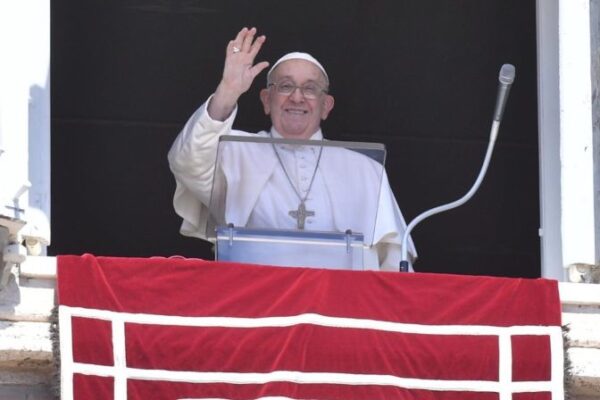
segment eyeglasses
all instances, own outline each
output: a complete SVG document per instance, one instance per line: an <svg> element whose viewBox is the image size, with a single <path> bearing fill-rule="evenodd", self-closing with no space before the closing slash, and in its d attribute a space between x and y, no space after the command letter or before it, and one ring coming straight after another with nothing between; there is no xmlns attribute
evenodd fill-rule
<svg viewBox="0 0 600 400"><path fill-rule="evenodd" d="M276 93L284 95L291 95L296 89L300 89L303 96L307 99L315 99L319 97L321 93L327 93L327 89L321 87L315 83L308 83L302 86L298 86L291 82L287 81L281 82L268 84L268 87L275 87Z"/></svg>

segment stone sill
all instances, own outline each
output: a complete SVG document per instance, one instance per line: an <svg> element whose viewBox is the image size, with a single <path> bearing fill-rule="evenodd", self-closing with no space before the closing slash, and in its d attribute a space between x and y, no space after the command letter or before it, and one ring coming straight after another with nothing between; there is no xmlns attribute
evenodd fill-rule
<svg viewBox="0 0 600 400"><path fill-rule="evenodd" d="M582 283L559 282L559 294L563 308L566 306L582 306L595 309L600 313L600 284Z"/></svg>

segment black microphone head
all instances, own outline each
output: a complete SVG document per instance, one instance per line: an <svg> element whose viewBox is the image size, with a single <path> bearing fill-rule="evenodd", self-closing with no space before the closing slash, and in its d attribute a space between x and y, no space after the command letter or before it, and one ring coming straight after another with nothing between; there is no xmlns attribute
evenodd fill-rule
<svg viewBox="0 0 600 400"><path fill-rule="evenodd" d="M514 65L510 64L504 64L501 68L499 75L499 83L509 85L513 83L515 76L515 69Z"/></svg>

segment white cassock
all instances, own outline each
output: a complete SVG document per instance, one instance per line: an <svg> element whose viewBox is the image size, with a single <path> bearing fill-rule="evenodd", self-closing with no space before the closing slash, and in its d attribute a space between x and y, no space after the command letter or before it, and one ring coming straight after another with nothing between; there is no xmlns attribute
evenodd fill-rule
<svg viewBox="0 0 600 400"><path fill-rule="evenodd" d="M361 232L368 247L365 251L364 262L366 269L398 270L402 238L406 224L389 185L387 176L378 163L363 155L343 148L279 145L273 147L255 144L228 147L220 156L221 168L226 180L225 219L227 223L253 228L297 229L297 221L288 212L298 208L301 196L305 199L306 209L315 213L306 219L306 229L312 231ZM169 163L176 180L176 189L173 202L175 210L183 219L180 233L207 240L206 231L219 136L225 135L271 137L282 137L273 129L270 133L263 131L255 134L231 129L237 109L224 122L212 120L206 111L207 101L191 117L169 151ZM412 261L417 258L414 245L410 239L408 252ZM320 129L310 139L319 140L323 138Z"/></svg>

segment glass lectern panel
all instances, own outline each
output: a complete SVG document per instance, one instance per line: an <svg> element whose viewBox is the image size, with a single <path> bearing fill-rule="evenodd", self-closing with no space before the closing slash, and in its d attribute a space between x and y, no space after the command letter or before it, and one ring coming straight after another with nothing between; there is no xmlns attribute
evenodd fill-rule
<svg viewBox="0 0 600 400"><path fill-rule="evenodd" d="M229 261L252 262L264 264L284 265L272 262L277 252L289 252L296 259L302 253L314 253L314 258L308 258L312 265L329 265L328 260L331 256L325 248L334 252L348 263L346 268L359 269L358 260L364 246L370 246L373 240L386 152L383 144L332 141L275 139L254 135L250 136L224 136L219 139L210 204L210 218L206 235L218 243L217 258L227 257ZM234 237L225 251L220 238L225 230ZM332 258L334 265L338 264L340 258ZM243 258L230 259L231 253ZM231 243L237 243L233 252ZM353 243L347 247L348 239Z"/></svg>
<svg viewBox="0 0 600 400"><path fill-rule="evenodd" d="M253 229L228 227L220 226L217 230L216 250L217 260L256 264L265 264L283 266L314 267L333 269L342 269L363 270L363 238L362 234L325 232L309 232Z"/></svg>

